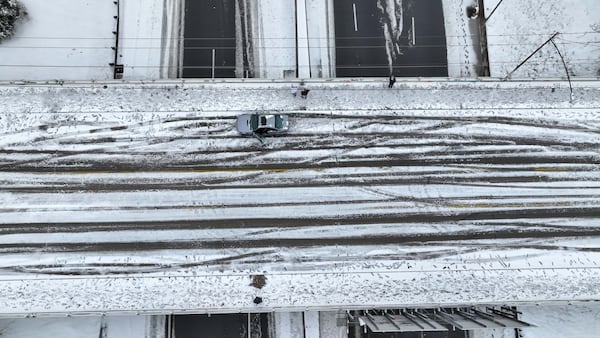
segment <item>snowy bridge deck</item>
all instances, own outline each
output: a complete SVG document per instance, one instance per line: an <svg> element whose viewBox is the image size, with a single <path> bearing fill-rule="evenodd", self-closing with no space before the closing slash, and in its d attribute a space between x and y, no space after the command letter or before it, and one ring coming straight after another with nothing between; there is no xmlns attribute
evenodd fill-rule
<svg viewBox="0 0 600 338"><path fill-rule="evenodd" d="M383 82L313 82L308 99L293 98L286 83L166 83L150 85L76 84L52 87L1 87L0 96L5 105L0 124L0 266L4 274L0 279L0 308L5 315L120 311L183 312L263 311L287 308L337 308L598 300L600 200L600 92L593 83L576 83L573 103L565 83L400 83L390 91ZM240 137L233 128L236 115L268 108L290 114L290 135L268 139L263 146L256 139ZM261 289L250 286L250 274L266 274L268 284ZM251 302L258 294L265 301L259 306Z"/></svg>

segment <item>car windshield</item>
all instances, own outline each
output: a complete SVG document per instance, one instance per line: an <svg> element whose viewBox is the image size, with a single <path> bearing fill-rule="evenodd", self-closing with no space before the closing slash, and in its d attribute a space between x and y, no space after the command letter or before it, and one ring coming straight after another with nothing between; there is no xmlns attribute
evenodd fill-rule
<svg viewBox="0 0 600 338"><path fill-rule="evenodd" d="M283 120L280 115L275 115L275 128L279 129L283 128Z"/></svg>
<svg viewBox="0 0 600 338"><path fill-rule="evenodd" d="M257 115L251 115L250 120L250 126L251 130L255 130L257 129L259 124L258 121L259 116Z"/></svg>

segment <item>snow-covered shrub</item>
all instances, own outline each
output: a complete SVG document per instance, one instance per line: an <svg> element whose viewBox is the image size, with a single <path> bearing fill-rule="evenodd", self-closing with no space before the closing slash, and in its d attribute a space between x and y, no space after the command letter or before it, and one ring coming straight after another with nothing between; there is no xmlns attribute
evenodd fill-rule
<svg viewBox="0 0 600 338"><path fill-rule="evenodd" d="M5 39L11 37L14 33L15 27L15 23L20 19L26 15L24 8L17 0L0 0L0 40Z"/></svg>

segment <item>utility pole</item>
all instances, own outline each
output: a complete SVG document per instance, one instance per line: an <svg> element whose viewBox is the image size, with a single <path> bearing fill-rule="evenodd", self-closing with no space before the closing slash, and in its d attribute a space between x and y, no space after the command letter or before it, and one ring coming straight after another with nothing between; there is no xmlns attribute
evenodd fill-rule
<svg viewBox="0 0 600 338"><path fill-rule="evenodd" d="M490 76L489 59L487 35L487 26L486 28L487 20L485 17L485 13L483 0L478 0L479 16L479 26L480 48L480 52L482 60L481 70L478 72L480 76Z"/></svg>

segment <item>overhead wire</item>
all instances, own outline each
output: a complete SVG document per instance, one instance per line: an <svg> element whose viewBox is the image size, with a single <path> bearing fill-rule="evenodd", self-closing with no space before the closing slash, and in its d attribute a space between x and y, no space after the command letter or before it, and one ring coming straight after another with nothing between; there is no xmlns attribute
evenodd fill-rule
<svg viewBox="0 0 600 338"><path fill-rule="evenodd" d="M385 48L385 45L376 44L378 45L355 45L317 46L286 46L268 45L264 46L258 45L253 47L257 49L271 50L276 49L307 49L312 50L317 49L370 49ZM164 49L181 50L209 50L213 49L222 50L236 50L237 46L221 46L217 45L199 46L191 46L189 45L182 48L176 47L166 48L162 46L120 46L118 50L142 50L146 49L150 50L155 49L166 50ZM17 45L13 46L9 45L0 45L0 49L108 49L113 49L113 46L67 45L47 45L43 46L29 45ZM457 47L469 47L473 46L472 44L454 43L448 43L444 44L425 44L413 45L403 44L397 45L401 48L413 49L416 48L434 48ZM487 47L506 46L535 46L539 45L539 41L532 42L508 43L488 43ZM593 45L598 44L600 47L600 41L571 41L562 39L561 44L565 45L576 44L588 44Z"/></svg>
<svg viewBox="0 0 600 338"><path fill-rule="evenodd" d="M120 40L198 40L235 40L235 37L226 38L216 37L138 37L119 37ZM114 40L115 36L109 37L80 36L82 37L72 36L57 37L55 36L19 36L18 39L37 39L58 40L62 39L67 40ZM488 34L486 36L502 37L525 36L535 36L546 37L552 33L546 32L531 32L529 33ZM310 40L315 39L332 40L336 39L340 40L363 39L381 39L381 36L353 36L351 37L317 37L299 38ZM463 34L461 35L419 35L419 37L428 38L435 37L439 38L444 37L462 38L465 37L476 37L480 34ZM298 38L294 37L255 37L254 40L297 40ZM573 35L600 34L600 31L595 31L570 32L561 32L560 35Z"/></svg>
<svg viewBox="0 0 600 338"><path fill-rule="evenodd" d="M165 49L165 46L120 46L119 51L160 50L176 50L181 52L210 50L225 51L235 51L237 46L195 46L185 45L185 42L209 42L215 41L228 42L236 38L183 37L185 38L166 38L184 41L184 47L174 47ZM113 46L68 45L53 45L47 46L2 44L0 49L43 49L58 50L63 49L71 51L84 50L104 50L111 53L115 52ZM368 45L358 44L359 45L317 46L306 47L265 45L253 48L266 51L271 50L293 50L307 48L311 50L326 49L342 50L351 49L385 49L385 44ZM185 70L200 69L235 69L235 65L227 66L187 66L145 65L125 64L125 69L165 69L180 68ZM0 64L0 67L39 68L108 68L108 65L40 64ZM458 65L465 66L465 62L447 62L438 64L417 64L397 63L392 65L392 69L437 68L441 68ZM557 38L563 45L567 44L600 46L600 41L576 41L561 37L565 35L570 36L594 34L600 34L596 31L562 33ZM452 43L443 44L403 45L399 47L408 49L421 48L437 48L472 47L472 44ZM114 41L114 38L88 37L40 37L31 36L18 38L23 39L60 40L101 40ZM346 69L350 68L363 69L390 68L389 64L363 63L359 65L346 65L340 64L333 66L337 69ZM330 41L349 41L354 40L381 41L384 37L338 37L332 38L310 37L306 40L324 39ZM583 66L597 64L599 58L572 58L567 60L570 66L579 65ZM487 43L488 48L499 47L526 46L535 46L540 42L536 40L535 42L493 43ZM533 65L541 65L558 64L559 60L532 60L527 63ZM119 38L126 41L165 40L161 37L134 37L132 38ZM296 38L280 37L282 38L265 38L253 39L253 41L296 41ZM518 36L547 36L542 33L518 33L520 34L488 35L505 37ZM290 65L270 65L261 67L261 69L287 69ZM513 64L518 63L519 59L512 60L494 60L493 64ZM426 35L425 37L433 38L450 37L445 35ZM470 67L481 68L484 66L474 63L467 63ZM467 34L459 37L475 36ZM309 68L310 64L302 67Z"/></svg>
<svg viewBox="0 0 600 338"><path fill-rule="evenodd" d="M192 65L142 65L128 64L123 66L125 68L154 69L180 68L187 69L235 69L236 65L208 65L204 66ZM9 68L102 68L109 68L108 64L75 65L67 64L0 64L0 67ZM396 63L390 66L395 69L402 68L437 68L460 65L465 66L464 62L447 62L436 64L418 64ZM390 64L368 63L363 63L359 65L347 65L341 64L333 65L332 68L342 69L349 68L355 69L368 68L389 68ZM570 60L569 65L589 65L598 64L599 59L576 59ZM561 64L561 60L557 59L537 61L532 60L527 63L531 65L538 65ZM283 69L288 68L292 65L271 65L267 66L261 66L261 69ZM518 63L519 59L513 60L500 60L492 62L496 64L506 65ZM474 63L469 65L475 67L484 67ZM314 66L307 65L298 67L302 68L309 68Z"/></svg>

